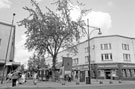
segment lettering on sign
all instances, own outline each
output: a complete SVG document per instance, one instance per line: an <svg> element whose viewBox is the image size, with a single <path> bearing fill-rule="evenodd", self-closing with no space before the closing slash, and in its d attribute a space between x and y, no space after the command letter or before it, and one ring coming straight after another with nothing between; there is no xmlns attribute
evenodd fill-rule
<svg viewBox="0 0 135 89"><path fill-rule="evenodd" d="M127 68L128 67L132 68L130 67L135 67L135 65L124 65L122 66Z"/></svg>
<svg viewBox="0 0 135 89"><path fill-rule="evenodd" d="M98 68L103 68L114 67L119 67L116 65L98 65Z"/></svg>

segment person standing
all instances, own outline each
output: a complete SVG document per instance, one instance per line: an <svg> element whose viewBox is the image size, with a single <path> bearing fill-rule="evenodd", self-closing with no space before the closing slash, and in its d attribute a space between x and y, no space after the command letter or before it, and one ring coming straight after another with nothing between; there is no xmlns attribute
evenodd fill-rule
<svg viewBox="0 0 135 89"><path fill-rule="evenodd" d="M19 76L17 71L14 71L12 75L12 87L16 86L17 81L19 77Z"/></svg>
<svg viewBox="0 0 135 89"><path fill-rule="evenodd" d="M37 73L36 71L33 75L33 84L36 85L37 83Z"/></svg>

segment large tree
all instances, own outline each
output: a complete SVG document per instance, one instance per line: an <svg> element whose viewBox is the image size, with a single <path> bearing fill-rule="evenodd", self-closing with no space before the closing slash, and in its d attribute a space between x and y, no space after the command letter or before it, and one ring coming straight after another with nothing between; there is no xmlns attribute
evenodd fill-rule
<svg viewBox="0 0 135 89"><path fill-rule="evenodd" d="M73 43L76 41L78 41L81 36L80 34L84 33L84 22L82 19L82 15L88 10L81 10L81 14L77 20L75 21L72 20L70 15L72 10L72 7L70 7L71 2L69 1L71 0L56 0L58 1L52 4L57 6L56 11L53 11L46 7L47 11L43 13L40 8L38 4L33 0L31 0L32 6L35 8L24 7L24 10L26 10L30 13L28 17L19 22L22 27L24 25L27 30L25 33L26 33L27 39L25 45L28 50L34 50L40 54L44 54L47 52L51 55L53 64L52 69L55 70L56 60L58 53L60 50L62 48L75 49L71 47L75 47ZM53 74L55 74L54 72Z"/></svg>

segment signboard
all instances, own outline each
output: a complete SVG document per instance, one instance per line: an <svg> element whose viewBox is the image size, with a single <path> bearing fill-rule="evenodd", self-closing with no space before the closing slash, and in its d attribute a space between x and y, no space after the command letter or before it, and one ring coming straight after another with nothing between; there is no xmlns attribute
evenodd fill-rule
<svg viewBox="0 0 135 89"><path fill-rule="evenodd" d="M123 65L123 68L135 68L135 65Z"/></svg>
<svg viewBox="0 0 135 89"><path fill-rule="evenodd" d="M117 68L119 66L117 65L99 65L96 67L101 68L115 68L113 67Z"/></svg>
<svg viewBox="0 0 135 89"><path fill-rule="evenodd" d="M71 71L72 69L72 58L70 57L63 57L63 63L65 72L66 71Z"/></svg>

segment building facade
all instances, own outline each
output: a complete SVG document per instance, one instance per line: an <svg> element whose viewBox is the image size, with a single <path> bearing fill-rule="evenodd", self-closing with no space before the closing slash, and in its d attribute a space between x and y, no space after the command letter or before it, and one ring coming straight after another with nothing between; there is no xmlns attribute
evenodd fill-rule
<svg viewBox="0 0 135 89"><path fill-rule="evenodd" d="M117 35L111 35L109 36L104 36L94 37L90 39L90 55L91 73L91 77L94 78L116 79L135 79L135 38L133 38ZM62 61L62 57L72 57L73 63L72 67L73 73L75 76L77 73L78 77L79 75L80 81L86 81L86 77L88 77L88 71L89 73L88 64L89 66L88 57L88 41L85 41L81 43L77 45L76 45L78 49L78 53L76 54L69 52L66 50L61 51L58 55L57 60L58 62ZM48 57L47 60L52 59Z"/></svg>
<svg viewBox="0 0 135 89"><path fill-rule="evenodd" d="M2 78L3 74L5 75L12 69L18 68L16 67L20 65L20 63L14 62L15 47L15 26L13 26L13 25L1 22L0 23L0 78L1 76Z"/></svg>

